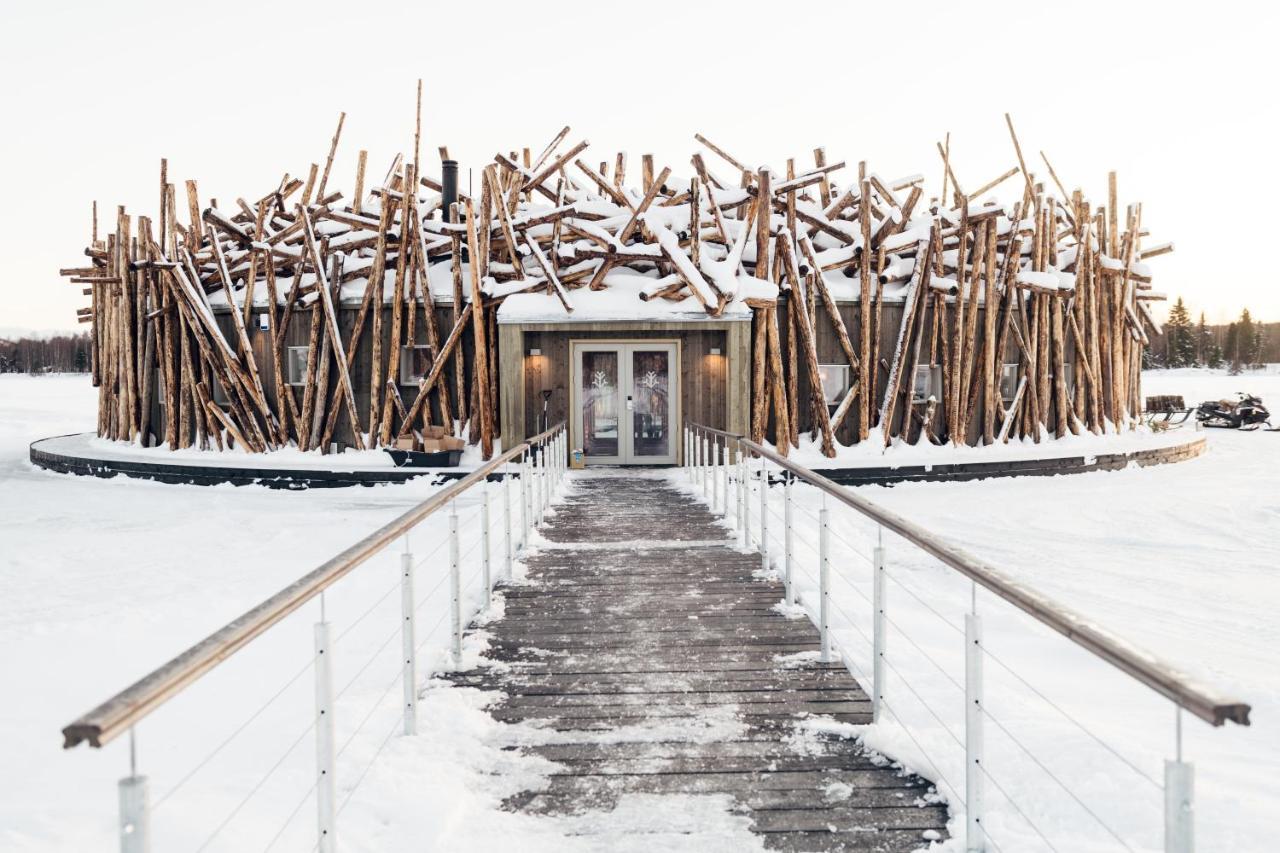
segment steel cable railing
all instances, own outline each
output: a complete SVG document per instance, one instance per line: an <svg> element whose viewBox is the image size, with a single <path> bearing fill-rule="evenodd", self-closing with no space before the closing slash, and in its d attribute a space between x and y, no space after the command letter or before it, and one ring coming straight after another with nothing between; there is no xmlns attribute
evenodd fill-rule
<svg viewBox="0 0 1280 853"><path fill-rule="evenodd" d="M1132 849L1111 826L1071 790L1002 723L983 706L982 712L1021 750L1095 822L1114 840L1126 849ZM902 625L886 615L885 620L949 683L963 695L966 689L937 659L911 637ZM909 690L920 705L925 709L944 732L963 749L964 744L938 712L912 685L910 680L887 658L885 663ZM760 536L756 541L764 552L768 551L767 526L767 515L786 525L786 516L777 512L770 504L767 494L761 494L758 513ZM1021 805L1003 790L997 783L993 782L1027 825L1052 849L1056 849L1044 834L1043 830L1030 819ZM963 635L963 630L946 618L895 577L889 575L890 579L947 626ZM754 498L758 491L766 488L767 478L763 460L758 479L748 478L745 483L748 510L755 503ZM829 527L825 532L849 549L847 553L874 567L874 562L859 551L858 547ZM838 599L833 599L832 606L846 619L848 624L870 645L873 641L858 626L858 622L840 605ZM868 604L874 603L846 574L836 573L835 578L843 583ZM806 537L793 537L792 541L798 541L817 556L821 557L818 549ZM821 525L822 517L803 506L797 506L801 513ZM861 669L851 657L845 656L846 663L856 670L855 676L864 677ZM895 712L895 716L907 731L905 720ZM801 568L802 574L815 581L811 573ZM729 474L735 483L740 474ZM984 765L983 774L990 773ZM999 848L992 839L992 847Z"/></svg>
<svg viewBox="0 0 1280 853"><path fill-rule="evenodd" d="M235 802L200 843L200 850L212 845L313 733L316 738L315 778L265 846L275 847L305 804L314 797L317 805L316 848L327 853L335 848L337 818L397 731L416 734L418 697L417 656L450 620L450 667L461 666L461 632L476 613L488 609L496 562L499 577L510 577L514 558L527 547L533 529L545 516L567 466L567 438L562 423L524 442L442 489L64 728L66 747L85 742L99 748L127 731L133 737L136 726L177 694L312 600L320 599L320 611L312 656L171 785L155 805L165 804L238 739L311 670L316 676L316 709L308 723ZM397 583L385 589L377 588L349 621L334 633L324 607L324 593L354 569L403 542ZM138 774L131 754L130 774L120 782L121 849L127 853L152 849L152 834L148 779ZM380 712L394 706L387 700L399 683L405 696L393 727L355 777L340 805L336 803L335 777L345 769L337 763ZM402 640L394 676L377 694L354 690L379 660L388 659L397 634ZM354 638L353 649L366 644L371 651L353 663L352 673L338 691L334 689L335 649ZM413 532L425 521L444 518L448 528L425 556L415 558L410 546ZM353 633L386 611L398 588L401 600L394 631L368 640ZM333 719L366 694L375 696L340 746L333 742ZM448 585L452 594L435 624L421 637L415 631L417 614ZM414 594L415 574L447 549L448 565L424 595ZM490 478L500 478L499 489L491 488Z"/></svg>
<svg viewBox="0 0 1280 853"><path fill-rule="evenodd" d="M1086 619L932 533L745 437L689 423L683 435L688 482L741 536L741 545L761 551L762 565L779 567L785 577L787 602L802 600L820 632L823 660L832 658L833 611L871 647L869 678L852 654L839 655L854 675L870 688L874 720L888 710L965 810L966 850L1000 849L984 817L983 781L989 782L1013 812L1049 850L1058 847L1034 817L1040 810L1028 809L1011 795L1008 784L995 778L996 769L984 757L983 719L989 722L1022 755L1066 795L1111 841L1131 850L1131 843L1021 736L984 702L982 660L990 660L1119 762L1165 793L1165 850L1191 850L1191 765L1182 759L1180 711L1187 710L1216 726L1231 721L1247 726L1250 707L1190 681L1175 668L1115 637ZM1166 783L1162 785L1026 679L983 643L977 593L979 586L1176 704L1175 760L1166 762ZM889 569L883 542L886 530L970 581L963 627L946 616L936 594L926 596ZM963 799L913 733L896 704L890 706L885 689L890 674L964 753L966 795ZM913 636L916 619L889 618L886 584L902 591L927 614L964 639L964 679L932 652L937 641L920 642ZM833 509L851 511L874 524L878 534L874 545L856 545L830 522ZM937 691L954 689L964 695L964 732L961 738L928 697ZM928 665L907 671L888 655L889 630ZM832 594L832 574L872 610L870 620L852 618L841 602L849 593ZM846 560L832 573L833 543L842 554L857 557L858 572L870 569L870 584L852 581ZM816 512L804 501L793 499L793 483L809 487L822 501ZM797 532L797 524L816 527L818 544ZM937 689L912 683L923 674ZM869 620L872 624L871 637L859 626ZM809 569L816 559L817 577Z"/></svg>

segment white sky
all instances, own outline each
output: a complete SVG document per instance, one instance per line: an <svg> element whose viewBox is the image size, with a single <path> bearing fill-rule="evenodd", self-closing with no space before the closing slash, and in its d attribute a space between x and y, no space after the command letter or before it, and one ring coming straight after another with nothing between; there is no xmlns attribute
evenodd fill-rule
<svg viewBox="0 0 1280 853"><path fill-rule="evenodd" d="M812 147L826 145L829 161L862 159L886 178L922 171L936 194L942 166L933 144L951 131L953 164L962 185L974 189L1016 163L1002 114L1012 112L1031 170L1047 175L1036 152L1044 148L1068 190L1081 185L1096 204L1104 200L1106 170L1118 169L1121 203L1142 200L1151 243L1174 240L1177 252L1155 260L1156 287L1223 322L1247 305L1256 317L1280 321L1280 291L1268 221L1254 221L1255 204L1280 195L1275 159L1280 15L1274 4L1217 3L706 3L648 0L617 14L610 3L335 3L5 2L0 13L0 178L0 327L74 328L74 310L88 301L56 269L81 263L94 198L106 229L117 205L155 216L159 158L168 156L172 181L199 180L202 204L265 195L286 171L298 176L324 158L339 111L348 115L330 186L351 193L357 149L370 151L370 174L382 174L396 152L412 147L414 82L424 77L424 155L443 142L464 167L482 167L498 151L541 146L566 123L574 127L569 142L589 138L588 162L598 163L626 146L633 175L644 152L686 177L699 131L750 165L810 165Z"/></svg>

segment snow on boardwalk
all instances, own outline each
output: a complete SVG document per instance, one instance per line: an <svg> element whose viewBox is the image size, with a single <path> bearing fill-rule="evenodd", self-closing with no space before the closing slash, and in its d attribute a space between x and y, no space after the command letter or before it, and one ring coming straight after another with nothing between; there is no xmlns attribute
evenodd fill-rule
<svg viewBox="0 0 1280 853"><path fill-rule="evenodd" d="M947 814L924 779L904 773L848 736L852 724L870 723L870 702L861 688L839 663L818 663L818 634L807 618L789 618L776 609L784 594L778 580L760 576L758 554L738 551L706 508L661 479L619 473L603 475L574 474L569 493L542 529L543 545L529 555L527 583L506 588L504 617L488 624L489 650L480 667L450 676L455 683L503 693L489 710L498 721L539 725L556 735L526 751L559 764L547 787L508 798L507 806L526 813L551 815L613 809L624 794L672 795L672 809L692 795L719 794L750 819L765 846L772 849L908 851L944 834ZM655 823L665 803L660 795L653 799Z"/></svg>

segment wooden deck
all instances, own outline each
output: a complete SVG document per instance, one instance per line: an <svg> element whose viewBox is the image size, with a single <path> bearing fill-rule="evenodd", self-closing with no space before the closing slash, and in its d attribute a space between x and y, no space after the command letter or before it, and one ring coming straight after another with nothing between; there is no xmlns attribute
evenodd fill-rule
<svg viewBox="0 0 1280 853"><path fill-rule="evenodd" d="M568 495L541 531L552 544L528 556L528 583L506 587L505 617L484 627L493 636L488 658L512 664L457 673L455 682L503 692L507 696L490 711L499 721L532 721L562 732L554 744L528 750L562 765L546 790L516 795L507 806L532 813L558 814L611 809L624 794L728 794L771 850L908 851L926 847L929 829L945 837L946 807L925 801L927 782L892 768L848 739L816 731L815 721L870 722L870 700L842 665L817 663L818 633L807 618L787 618L773 608L783 598L781 582L760 576L759 554L739 552L707 509L658 476L617 472L572 474Z"/></svg>

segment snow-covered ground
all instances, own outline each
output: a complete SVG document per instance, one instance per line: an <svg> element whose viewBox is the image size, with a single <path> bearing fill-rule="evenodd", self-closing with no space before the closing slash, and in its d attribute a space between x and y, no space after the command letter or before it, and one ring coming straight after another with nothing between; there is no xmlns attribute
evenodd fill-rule
<svg viewBox="0 0 1280 853"><path fill-rule="evenodd" d="M1280 626L1275 617L1280 597L1280 433L1211 431L1206 455L1178 465L1054 477L868 487L855 491L949 539L1126 639L1253 706L1253 726L1215 728L1184 714L1184 755L1195 764L1199 851L1273 850L1271 821L1280 798ZM984 622L986 658L987 826L1000 850L1160 850L1161 846L1163 761L1175 755L1173 705L981 589L976 604ZM870 743L938 782L956 807L964 800L963 630L972 584L896 536L885 534L889 574L888 705L885 723L862 733ZM870 522L829 500L832 516L833 626L857 673L870 674L871 553L876 532ZM1181 370L1146 373L1143 394L1182 394L1189 405L1245 390L1280 405L1280 376ZM820 492L797 486L798 584L811 610L816 602L816 510L823 504ZM774 489L770 521L774 564L781 565L781 495Z"/></svg>
<svg viewBox="0 0 1280 853"><path fill-rule="evenodd" d="M427 484L287 492L257 487L175 486L128 479L81 478L38 470L27 461L27 445L36 438L92 429L97 396L85 376L2 376L0 380L0 684L6 701L0 702L0 851L115 850L116 780L129 773L126 736L100 749L61 750L61 726L438 489ZM757 847L743 816L730 814L724 797L688 797L657 810L645 797L628 798L614 814L545 820L498 810L503 797L541 785L554 764L510 751L514 745L546 742L556 734L496 722L481 710L478 691L435 684L424 692L419 707L420 737L401 738L399 548L391 548L338 583L325 598L334 637L339 836L343 850L558 851L677 849L739 851ZM314 603L293 614L147 719L138 729L139 771L150 777L156 850L309 850L314 848L312 626L320 612ZM448 588L444 517L432 518L413 533L420 675L446 664ZM480 601L477 505L470 496L460 501L464 594L473 609ZM733 721L707 720L672 729L616 734L631 739L696 740ZM493 489L494 572L502 565L501 502ZM465 651L470 661L482 650L482 640Z"/></svg>
<svg viewBox="0 0 1280 853"><path fill-rule="evenodd" d="M127 742L62 753L58 729L80 713L434 491L428 484L288 493L257 487L183 487L127 480L82 479L33 469L25 446L37 437L92 429L95 395L86 377L0 377L0 680L8 700L0 704L0 850L106 850L114 847L116 779L127 773ZM1280 434L1211 432L1205 457L1175 466L1061 477L866 488L862 493L958 542L1116 632L1254 704L1254 727L1216 729L1186 718L1186 756L1196 763L1200 850L1245 851L1271 848L1271 812L1280 798L1280 739L1272 728L1280 708L1279 539ZM349 576L326 599L337 640L338 745L339 804L361 780L340 821L344 850L623 849L748 849L743 823L708 798L690 798L654 825L651 804L631 799L614 815L547 821L497 811L501 797L543 779L547 764L502 749L546 735L495 723L478 709L474 692L457 689L428 690L420 707L422 737L394 738L399 716L397 555L389 553ZM1173 711L1164 701L982 592L987 650L1124 758L1115 757L997 664L987 663L988 709L1084 806L1074 801L992 722L987 726L991 774L1058 850L1123 849L1087 812L1092 811L1135 849L1159 848L1160 806L1161 763L1173 750ZM141 724L138 743L140 771L150 775L160 849L194 849L224 824L208 849L263 850L283 826L273 850L311 849L314 806L311 799L311 626L319 610L308 606ZM968 603L968 584L891 538L889 705L908 725L878 725L868 739L963 794L963 771L955 738L962 730L960 623ZM863 557L872 532L844 513L834 539L838 637L865 672L870 571ZM1189 404L1244 389L1280 405L1280 376L1236 377L1181 371L1147 375L1145 393L1182 393ZM416 537L420 637L445 614L437 526ZM990 828L1002 851L1048 849L992 784L989 788ZM426 640L423 656L436 661L445 637L440 629ZM243 808L236 807L284 754L282 763ZM624 843L624 830L642 826L659 834ZM276 698L234 738L229 737L277 692ZM460 507L459 514L474 526L474 507Z"/></svg>

